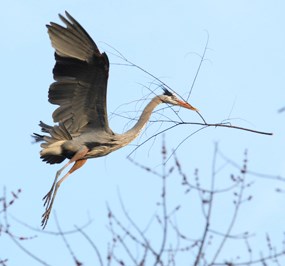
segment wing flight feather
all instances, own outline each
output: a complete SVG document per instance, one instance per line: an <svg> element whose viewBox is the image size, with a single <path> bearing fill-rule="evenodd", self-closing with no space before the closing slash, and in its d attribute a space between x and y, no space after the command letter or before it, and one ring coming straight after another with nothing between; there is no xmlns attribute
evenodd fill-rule
<svg viewBox="0 0 285 266"><path fill-rule="evenodd" d="M94 130L101 130L112 133L111 129L109 128L107 116L106 101L107 84L109 68L109 61L106 53L101 53L93 40L78 22L70 15L66 11L66 18L61 15L58 16L67 27L64 27L52 22L47 26L52 45L55 49L55 58L56 62L53 71L55 82L50 85L49 92L49 102L60 106L53 112L54 122L64 123L65 127L71 135L76 135L82 133L86 127L92 128Z"/></svg>

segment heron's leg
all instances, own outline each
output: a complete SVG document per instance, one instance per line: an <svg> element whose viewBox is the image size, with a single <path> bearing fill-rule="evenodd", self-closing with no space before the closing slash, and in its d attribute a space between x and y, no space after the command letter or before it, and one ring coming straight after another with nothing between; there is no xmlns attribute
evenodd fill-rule
<svg viewBox="0 0 285 266"><path fill-rule="evenodd" d="M44 229L47 223L54 201L57 191L61 184L70 174L84 165L87 160L88 159L82 159L80 160L75 162L74 164L68 173L61 178L55 185L55 186L52 197L46 209L46 210L42 216L42 225L43 229Z"/></svg>
<svg viewBox="0 0 285 266"><path fill-rule="evenodd" d="M87 159L80 159L82 158L86 155L89 150L85 147L81 149L70 159L70 161L59 170L58 170L53 184L50 191L47 194L43 199L45 201L44 205L47 205L44 213L42 216L42 225L43 229L44 229L47 223L52 207L57 191L62 182L73 172L78 169L84 165ZM57 180L63 170L69 165L74 162L75 162L71 169L57 182Z"/></svg>
<svg viewBox="0 0 285 266"><path fill-rule="evenodd" d="M61 169L57 171L54 181L51 188L48 193L44 196L42 200L44 201L44 206L49 205L54 189L58 178L61 174L63 170L71 164L71 160L66 164L61 168Z"/></svg>
<svg viewBox="0 0 285 266"><path fill-rule="evenodd" d="M85 156L88 151L89 150L85 147L84 147L78 151L62 168L57 171L54 181L51 188L47 194L43 197L44 205L44 206L48 206L49 205L52 198L53 192L58 178L61 174L64 169L69 166L69 165L77 160L78 160Z"/></svg>

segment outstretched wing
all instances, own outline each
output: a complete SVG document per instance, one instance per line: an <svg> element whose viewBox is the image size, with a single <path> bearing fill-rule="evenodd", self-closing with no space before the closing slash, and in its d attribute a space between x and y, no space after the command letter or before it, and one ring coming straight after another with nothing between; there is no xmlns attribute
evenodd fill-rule
<svg viewBox="0 0 285 266"><path fill-rule="evenodd" d="M65 12L66 18L61 15L58 15L67 27L64 27L52 22L47 26L52 45L55 49L55 55L56 63L53 71L55 82L50 85L49 92L49 102L60 106L53 112L53 118L54 122L63 122L69 133L75 135L82 132L84 128L90 127L96 130L103 130L111 133L108 123L106 104L106 96L109 67L109 61L106 53L101 53L95 43L79 23L69 14Z"/></svg>

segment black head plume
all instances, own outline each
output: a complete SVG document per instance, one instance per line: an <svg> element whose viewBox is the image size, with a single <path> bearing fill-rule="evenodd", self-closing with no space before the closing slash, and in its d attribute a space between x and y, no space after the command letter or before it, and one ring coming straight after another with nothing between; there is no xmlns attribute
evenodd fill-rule
<svg viewBox="0 0 285 266"><path fill-rule="evenodd" d="M164 93L164 95L171 96L173 96L173 93L168 90L164 87L163 89Z"/></svg>

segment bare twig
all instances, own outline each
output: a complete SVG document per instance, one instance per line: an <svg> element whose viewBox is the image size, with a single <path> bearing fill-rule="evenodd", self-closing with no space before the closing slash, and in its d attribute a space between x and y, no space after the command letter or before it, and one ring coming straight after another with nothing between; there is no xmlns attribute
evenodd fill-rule
<svg viewBox="0 0 285 266"><path fill-rule="evenodd" d="M231 262L227 261L223 262L216 262L210 265L213 266L240 266L257 265L268 265L267 263L272 260L285 255L285 251L281 251L281 252L276 253L273 255L269 255L264 257L264 255L262 258L258 259L251 260L247 261L239 262Z"/></svg>
<svg viewBox="0 0 285 266"><path fill-rule="evenodd" d="M166 193L166 162L167 152L165 144L165 140L163 136L162 151L162 195L161 193L162 201L162 209L163 213L162 218L163 216L162 224L163 232L163 236L160 249L158 253L157 259L154 265L156 265L155 266L159 264L161 260L161 257L164 251L167 239L168 229L168 221L167 212Z"/></svg>
<svg viewBox="0 0 285 266"><path fill-rule="evenodd" d="M8 201L7 200L6 189L4 186L3 192L3 196L0 200L1 203L2 201L2 206L1 213L3 216L4 223L0 224L1 232L1 233L5 233L16 246L26 254L33 259L42 265L49 266L49 264L31 252L23 246L20 242L20 241L33 238L35 237L29 237L17 236L11 232L11 228L10 224L8 220L8 208L12 206L14 203L16 199L18 199L19 194L21 191L19 188L16 193L12 192L12 197L13 198ZM2 265L5 265L6 260L2 260Z"/></svg>
<svg viewBox="0 0 285 266"><path fill-rule="evenodd" d="M141 230L130 216L126 210L121 196L119 192L119 198L121 207L125 216L127 219L135 229L143 240L144 242L144 243L139 241L138 239L133 236L132 237L135 242L140 244L143 247L150 250L155 257L159 256L158 255L157 252L153 249L148 239L146 238L145 234L146 233ZM124 230L126 231L125 228Z"/></svg>
<svg viewBox="0 0 285 266"><path fill-rule="evenodd" d="M27 249L22 245L21 246L20 242L15 239L13 235L9 232L7 232L7 234L10 238L16 245L19 248L30 257L42 265L49 266L51 265L49 264L37 256L35 255Z"/></svg>
<svg viewBox="0 0 285 266"><path fill-rule="evenodd" d="M57 216L58 215L54 214L57 227L66 247L68 250L74 261L76 266L81 266L82 264L77 258L65 236L61 229L61 228L58 221Z"/></svg>
<svg viewBox="0 0 285 266"><path fill-rule="evenodd" d="M84 232L82 228L75 226L76 230L78 230L89 243L95 252L99 262L101 266L105 265L103 263L103 261L99 250L95 244L88 235Z"/></svg>
<svg viewBox="0 0 285 266"><path fill-rule="evenodd" d="M53 231L43 230L40 228L35 227L28 224L22 221L14 216L10 214L9 213L9 218L10 216L13 220L27 228L33 231L43 234L45 234L57 236L62 234L66 235L70 234L74 234L78 233L78 230L76 229L63 231L61 233L57 231ZM81 230L85 229L86 228L92 224L93 220L91 219L89 219L86 223L80 226L76 226L76 228L78 228Z"/></svg>
<svg viewBox="0 0 285 266"><path fill-rule="evenodd" d="M267 179L275 180L285 182L285 177L280 176L278 175L266 174L254 171L248 170L247 168L247 173L254 176L262 178ZM226 156L219 150L219 156L225 160L228 163L234 167L238 169L241 169L241 166L237 163L232 160Z"/></svg>
<svg viewBox="0 0 285 266"><path fill-rule="evenodd" d="M118 259L115 253L115 243L118 241L122 246L134 265L139 266L139 264L126 243L123 236L122 238L121 235L116 232L113 226L112 220L114 220L118 226L122 229L125 234L125 236L130 236L132 240L133 239L135 243L139 243L140 245L144 246L144 243L141 242L131 234L129 230L125 228L125 227L116 217L111 211L111 210L107 205L108 209L109 227L109 229L113 236L113 243L112 247L111 252L109 251L108 260L111 261L111 258L113 258L121 265L125 265L123 261L120 259Z"/></svg>
<svg viewBox="0 0 285 266"><path fill-rule="evenodd" d="M197 79L199 73L203 62L204 62L205 58L206 52L208 49L209 38L209 34L206 30L207 36L207 38L206 43L204 47L203 53L201 57L199 65L196 71L196 73L192 83L187 97L187 101L188 101L193 89Z"/></svg>
<svg viewBox="0 0 285 266"><path fill-rule="evenodd" d="M193 133L192 133L183 140L182 143L178 144L180 145L189 138L189 137L203 129L207 128L208 127L213 127L217 128L218 127L222 127L236 129L249 132L256 133L256 134L269 135L269 136L273 135L273 133L255 130L247 128L236 126L228 124L216 123L209 123L189 122L179 122L171 121L175 124L164 129L154 134L138 145L127 157L128 158L140 147L146 143L150 140L157 137L157 136L170 130L178 126L183 125L198 125L203 127ZM175 152L177 149L176 147Z"/></svg>
<svg viewBox="0 0 285 266"><path fill-rule="evenodd" d="M216 143L213 159L212 168L211 181L211 185L210 194L208 202L208 210L206 214L206 218L204 230L201 240L201 243L199 247L198 253L195 260L194 265L195 266L197 266L203 256L203 250L206 239L209 232L210 223L213 205L214 195L215 185L216 171L215 166L216 168L217 150L217 145ZM204 205L202 201L202 206Z"/></svg>

